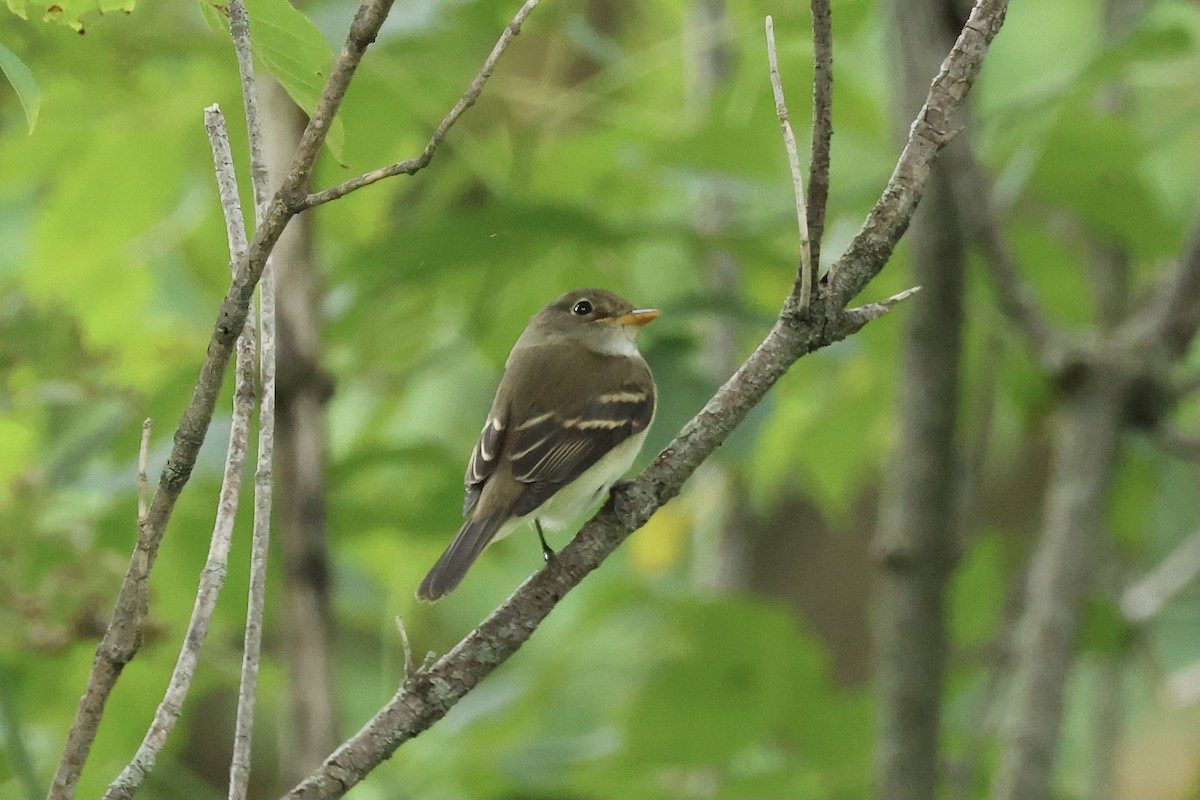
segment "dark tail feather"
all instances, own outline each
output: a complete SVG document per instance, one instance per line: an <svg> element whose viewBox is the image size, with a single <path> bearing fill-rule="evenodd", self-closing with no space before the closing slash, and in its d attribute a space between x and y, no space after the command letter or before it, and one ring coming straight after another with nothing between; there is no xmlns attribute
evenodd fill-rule
<svg viewBox="0 0 1200 800"><path fill-rule="evenodd" d="M416 597L421 600L436 601L457 587L470 567L492 539L504 520L503 516L496 515L482 519L468 519L416 590Z"/></svg>

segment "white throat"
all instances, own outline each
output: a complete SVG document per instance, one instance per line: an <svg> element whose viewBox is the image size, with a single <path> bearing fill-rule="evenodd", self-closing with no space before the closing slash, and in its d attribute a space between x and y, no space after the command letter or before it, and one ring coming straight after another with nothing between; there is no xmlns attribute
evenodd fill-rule
<svg viewBox="0 0 1200 800"><path fill-rule="evenodd" d="M598 341L594 341L593 351L605 355L631 357L640 355L635 343L636 330L626 328L622 326L615 326L605 331L606 335L598 337Z"/></svg>

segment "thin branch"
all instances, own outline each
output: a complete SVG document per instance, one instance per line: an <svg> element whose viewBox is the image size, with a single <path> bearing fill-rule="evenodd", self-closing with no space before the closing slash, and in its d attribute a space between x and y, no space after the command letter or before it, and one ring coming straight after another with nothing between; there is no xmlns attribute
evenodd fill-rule
<svg viewBox="0 0 1200 800"><path fill-rule="evenodd" d="M219 391L237 338L244 328L255 287L265 267L267 258L290 218L299 211L294 206L300 188L306 185L334 115L342 102L347 86L370 43L374 40L394 0L364 0L353 20L345 45L334 65L287 176L255 232L255 236L221 304L213 332L194 392L175 434L174 443L144 521L139 526L138 539L107 628L99 646L49 793L48 800L68 800L72 797L95 736L107 700L123 668L139 651L147 608L146 584L176 500L189 478L210 423Z"/></svg>
<svg viewBox="0 0 1200 800"><path fill-rule="evenodd" d="M413 659L411 647L405 624L401 616L396 616L395 621L402 646L404 670L404 674L406 678L413 672Z"/></svg>
<svg viewBox="0 0 1200 800"><path fill-rule="evenodd" d="M309 194L298 202L296 210L304 210L334 200L356 190L390 177L402 174L413 175L428 165L448 132L467 109L476 102L493 71L497 62L514 38L518 35L525 20L541 0L527 0L506 26L494 47L468 88L448 114L440 122L420 155L382 168L375 169L327 189Z"/></svg>
<svg viewBox="0 0 1200 800"><path fill-rule="evenodd" d="M992 190L980 164L975 160L973 148L963 147L954 156L956 163L952 172L955 177L952 183L957 202L957 207L969 236L980 249L993 284L999 309L1012 324L1032 343L1039 356L1046 358L1056 336L1037 300L1036 294L1022 276L1003 239L995 213L991 206Z"/></svg>
<svg viewBox="0 0 1200 800"><path fill-rule="evenodd" d="M811 0L814 55L812 133L807 205L810 253L814 279L820 270L820 250L823 236L829 187L832 129L832 104L833 62L830 0Z"/></svg>
<svg viewBox="0 0 1200 800"><path fill-rule="evenodd" d="M269 180L263 145L263 136L258 111L257 91L253 63L248 15L244 0L230 0L228 7L231 33L237 57L249 146L251 177L257 221L265 211L269 198Z"/></svg>
<svg viewBox="0 0 1200 800"><path fill-rule="evenodd" d="M799 235L799 266L795 283L798 288L796 312L802 315L807 312L815 280L811 259L806 201L798 149L785 100L778 64L772 18L769 14L765 20L765 29L770 77L775 103L775 107L787 153L793 184Z"/></svg>
<svg viewBox="0 0 1200 800"><path fill-rule="evenodd" d="M802 319L787 310L799 297L789 294L779 319L761 344L639 477L614 489L611 499L545 567L525 581L507 601L440 660L408 676L398 692L374 717L286 796L298 800L339 798L405 742L427 729L498 666L516 652L561 599L665 503L678 493L683 483L722 442L798 358L848 336L903 297L899 296L874 307L844 311L845 302L882 269L910 218L938 148L929 131L929 119L947 119L962 102L1004 17L1005 0L981 0L943 67L891 181L846 255L839 259L839 283Z"/></svg>
<svg viewBox="0 0 1200 800"><path fill-rule="evenodd" d="M147 474L148 451L152 428L152 422L150 418L146 418L143 422L139 449L137 483L137 518L139 523L145 518L147 511L148 479Z"/></svg>
<svg viewBox="0 0 1200 800"><path fill-rule="evenodd" d="M1200 575L1200 529L1187 537L1156 566L1126 589L1120 598L1120 607L1125 617L1134 622L1142 622L1156 615L1172 597Z"/></svg>
<svg viewBox="0 0 1200 800"><path fill-rule="evenodd" d="M173 673L153 721L135 755L105 792L104 800L122 800L132 797L152 768L176 723L190 687L217 600L226 578L228 557L239 501L249 435L249 424L254 405L255 332L252 313L247 319L238 347L233 416L219 502L207 560L201 575L193 611ZM230 244L231 269L243 258L247 247L243 219L237 195L237 181L224 120L216 105L205 110L205 127L210 139Z"/></svg>
<svg viewBox="0 0 1200 800"><path fill-rule="evenodd" d="M1163 282L1149 312L1155 325L1172 354L1178 357L1185 353L1192 339L1200 328L1200 221L1191 233L1184 252L1172 276Z"/></svg>
<svg viewBox="0 0 1200 800"><path fill-rule="evenodd" d="M921 291L922 287L916 286L903 291L884 300L850 309L845 312L845 316L861 328L868 322L878 318L890 311L897 304Z"/></svg>
<svg viewBox="0 0 1200 800"><path fill-rule="evenodd" d="M955 133L951 126L953 113L961 104L977 76L990 43L1002 25L1008 0L978 0L952 50L932 84L927 99L912 126L905 146L883 193L849 248L830 269L827 301L843 308L882 269L883 263L877 258L880 253L889 253L907 228L934 159L941 148Z"/></svg>
<svg viewBox="0 0 1200 800"><path fill-rule="evenodd" d="M259 428L254 489L254 509L246 624L228 793L229 800L244 800L248 791L257 685L260 665L273 487L274 434L275 430L276 296L273 258L268 257L259 285L260 331L259 371L262 395L259 410ZM264 138L258 112L257 89L253 66L248 15L243 0L230 0L231 31L237 52L244 111L247 124L256 221L265 217L269 195L269 176L264 151Z"/></svg>

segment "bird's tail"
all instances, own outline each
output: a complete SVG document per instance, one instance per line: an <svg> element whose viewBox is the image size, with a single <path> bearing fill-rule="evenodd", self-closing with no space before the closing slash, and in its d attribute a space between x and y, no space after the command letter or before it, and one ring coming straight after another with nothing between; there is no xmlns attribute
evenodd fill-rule
<svg viewBox="0 0 1200 800"><path fill-rule="evenodd" d="M492 540L506 518L507 514L495 514L479 519L472 517L465 522L455 537L423 580L416 591L416 597L421 600L436 601L457 587L474 561Z"/></svg>

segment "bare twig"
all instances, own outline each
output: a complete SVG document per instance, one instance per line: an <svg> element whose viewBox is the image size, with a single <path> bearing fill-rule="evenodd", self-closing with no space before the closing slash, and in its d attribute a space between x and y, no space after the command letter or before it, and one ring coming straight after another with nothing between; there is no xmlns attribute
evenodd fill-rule
<svg viewBox="0 0 1200 800"><path fill-rule="evenodd" d="M854 321L860 323L859 327L884 315L900 302L918 293L922 287L915 286L883 300L847 310L844 315Z"/></svg>
<svg viewBox="0 0 1200 800"><path fill-rule="evenodd" d="M300 187L305 186L333 118L368 45L373 42L393 0L365 0L354 17L344 48L335 63L285 180L255 232L255 236L221 304L212 335L194 392L175 434L174 443L143 523L106 632L101 640L49 793L48 800L68 800L72 797L95 736L107 700L124 667L140 649L147 607L146 584L176 500L189 478L209 426L234 343L244 327L255 287L266 265L266 260L290 218L300 209L294 207Z"/></svg>
<svg viewBox="0 0 1200 800"><path fill-rule="evenodd" d="M883 267L874 254L883 251L890 252L907 227L934 159L941 148L954 134L951 116L960 105L973 84L989 44L1002 25L1008 0L978 0L952 50L932 84L927 99L912 126L906 143L886 188L849 248L830 269L826 301L843 308Z"/></svg>
<svg viewBox="0 0 1200 800"><path fill-rule="evenodd" d="M147 469L149 443L151 436L152 420L148 418L143 421L140 441L138 461L137 490L137 517L139 525L146 516L147 508L148 482Z"/></svg>
<svg viewBox="0 0 1200 800"><path fill-rule="evenodd" d="M952 184L956 199L956 207L971 238L980 249L991 278L1000 310L1033 345L1039 356L1046 357L1053 342L1054 332L1040 306L1033 290L1022 276L1001 235L998 223L990 201L992 191L984 172L974 157L972 148L962 147L955 155L954 179Z"/></svg>
<svg viewBox="0 0 1200 800"><path fill-rule="evenodd" d="M386 178L402 174L413 175L428 165L448 132L467 109L477 101L498 60L519 32L524 21L537 6L541 0L527 0L506 27L494 47L468 88L448 114L440 122L420 155L391 165L368 172L327 189L309 194L299 201L295 210L302 210L328 202Z"/></svg>
<svg viewBox="0 0 1200 800"><path fill-rule="evenodd" d="M771 83L775 101L775 107L786 149L793 183L799 234L799 266L795 283L798 288L796 313L803 314L807 312L815 280L810 254L810 248L806 199L797 144L790 120L778 67L772 16L768 15L765 20L765 30Z"/></svg>
<svg viewBox="0 0 1200 800"><path fill-rule="evenodd" d="M402 617L396 616L395 621L401 641L404 661L404 674L406 678L413 672L413 661L412 652L408 635Z"/></svg>
<svg viewBox="0 0 1200 800"><path fill-rule="evenodd" d="M397 694L367 723L286 796L311 800L341 797L404 742L427 729L498 666L516 652L560 600L668 500L675 496L689 476L722 442L798 358L851 334L878 313L844 311L845 303L882 269L911 216L938 147L927 127L929 119L946 120L961 103L1004 16L1005 0L981 0L962 32L928 98L893 178L846 255L838 260L840 277L835 292L824 294L806 318L798 318L786 308L798 300L794 293L785 300L785 310L759 347L637 479L614 490L612 498L544 568L529 578L509 599L447 654L427 668L410 674Z"/></svg>
<svg viewBox="0 0 1200 800"><path fill-rule="evenodd" d="M176 665L153 722L133 758L106 790L105 800L117 800L132 797L151 769L174 727L189 689L217 600L224 583L233 528L238 508L249 434L249 423L254 405L254 373L255 337L252 314L247 319L238 347L233 417L218 508L206 564L202 572L193 611ZM205 110L205 125L210 139L231 250L231 267L244 258L247 245L237 193L237 185L224 120L217 106Z"/></svg>
<svg viewBox="0 0 1200 800"><path fill-rule="evenodd" d="M259 428L254 489L254 509L246 624L228 793L229 800L245 800L250 772L256 693L260 664L273 487L274 432L275 428L276 297L273 259L268 256L259 285L260 323L259 369L262 395L259 410ZM264 152L264 138L258 112L257 87L253 67L249 23L244 0L230 0L231 30L238 58L239 71L248 136L256 222L265 217L269 195L269 174Z"/></svg>
<svg viewBox="0 0 1200 800"><path fill-rule="evenodd" d="M1135 622L1142 622L1156 615L1170 599L1200 574L1200 529L1187 537L1154 568L1127 588L1121 596L1120 605L1125 618Z"/></svg>
<svg viewBox="0 0 1200 800"><path fill-rule="evenodd" d="M1183 355L1200 326L1200 220L1190 234L1187 245L1172 275L1160 284L1156 297L1147 310L1155 327L1173 355L1177 357Z"/></svg>
<svg viewBox="0 0 1200 800"><path fill-rule="evenodd" d="M810 238L810 256L814 280L820 269L820 251L825 223L825 217L829 188L829 175L831 151L832 123L833 44L831 26L830 0L811 0L811 10L813 21L814 67L813 84L813 122L808 187L807 213Z"/></svg>
<svg viewBox="0 0 1200 800"><path fill-rule="evenodd" d="M269 180L263 146L263 137L258 110L257 90L254 73L248 15L244 0L229 0L229 11L230 29L236 51L248 137L252 185L255 205L256 221L264 213L269 199Z"/></svg>

